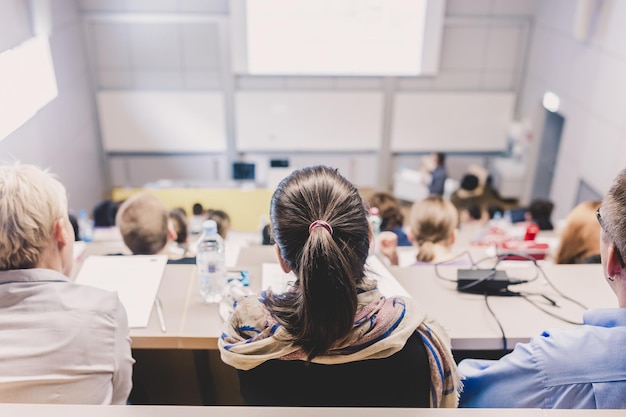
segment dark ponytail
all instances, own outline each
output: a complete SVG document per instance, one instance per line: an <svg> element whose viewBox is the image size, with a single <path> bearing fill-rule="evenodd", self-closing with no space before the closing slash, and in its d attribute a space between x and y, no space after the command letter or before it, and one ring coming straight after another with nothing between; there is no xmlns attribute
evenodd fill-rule
<svg viewBox="0 0 626 417"><path fill-rule="evenodd" d="M280 183L272 198L270 214L273 234L283 259L299 279L293 289L285 294L274 295L270 294L266 300L266 306L294 338L294 343L302 348L310 360L342 342L352 329L357 306L356 284L362 279L369 248L369 236L365 208L356 188L333 169L319 166L296 171ZM308 229L315 221L322 221L322 225Z"/></svg>

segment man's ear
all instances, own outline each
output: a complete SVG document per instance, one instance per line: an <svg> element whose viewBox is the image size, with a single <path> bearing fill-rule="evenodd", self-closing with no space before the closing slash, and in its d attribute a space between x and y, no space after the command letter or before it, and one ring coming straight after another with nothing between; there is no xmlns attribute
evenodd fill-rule
<svg viewBox="0 0 626 417"><path fill-rule="evenodd" d="M450 245L452 245L456 242L458 235L458 228L455 228L452 233L450 239Z"/></svg>
<svg viewBox="0 0 626 417"><path fill-rule="evenodd" d="M174 228L172 223L171 220L168 220L167 235L168 240L171 241L176 241L178 237L177 233Z"/></svg>
<svg viewBox="0 0 626 417"><path fill-rule="evenodd" d="M291 269L283 258L280 252L280 250L277 244L274 245L274 246L276 253L276 255L282 270L286 273L290 273Z"/></svg>
<svg viewBox="0 0 626 417"><path fill-rule="evenodd" d="M73 236L71 240L70 237L65 226L65 221L70 221L63 218L59 218L54 222L53 229L53 237L56 242L62 247L73 242Z"/></svg>
<svg viewBox="0 0 626 417"><path fill-rule="evenodd" d="M611 277L621 274L624 268L621 263L619 256L617 254L615 246L612 242L607 249L607 262L606 264L608 276Z"/></svg>

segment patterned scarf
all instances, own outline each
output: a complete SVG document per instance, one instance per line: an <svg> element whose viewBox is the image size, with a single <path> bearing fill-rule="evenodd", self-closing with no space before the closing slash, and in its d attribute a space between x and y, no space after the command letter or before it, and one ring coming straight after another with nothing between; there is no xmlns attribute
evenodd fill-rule
<svg viewBox="0 0 626 417"><path fill-rule="evenodd" d="M375 281L365 279L359 290L357 311L353 330L346 342L322 355L315 357L311 362L325 364L337 364L369 359L386 358L401 350L412 333L417 331L426 348L429 360L431 379L431 407L456 407L461 386L455 363L450 350L449 338L441 326L416 308L411 299L398 297L386 298L377 290ZM224 330L218 343L222 360L227 364L241 370L249 370L270 359L297 360L306 360L307 356L299 347L292 344L293 338L276 320L264 306L264 293L259 296L249 296L239 299L229 320L225 323Z"/></svg>

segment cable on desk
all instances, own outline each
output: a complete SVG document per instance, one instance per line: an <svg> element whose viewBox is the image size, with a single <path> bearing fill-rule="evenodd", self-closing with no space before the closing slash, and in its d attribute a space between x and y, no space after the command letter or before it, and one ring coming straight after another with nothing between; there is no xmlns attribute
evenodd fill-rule
<svg viewBox="0 0 626 417"><path fill-rule="evenodd" d="M508 349L507 344L507 340L503 327L501 323L498 319L491 307L488 300L489 295L485 293L484 296L485 303L488 310L496 322L499 328L502 335L503 345L503 351L506 353Z"/></svg>
<svg viewBox="0 0 626 417"><path fill-rule="evenodd" d="M589 309L589 308L579 301L568 296L562 293L552 282L548 277L547 275L540 266L537 266L541 274L546 281L556 293L564 299L569 301L577 305L585 310Z"/></svg>
<svg viewBox="0 0 626 417"><path fill-rule="evenodd" d="M553 313L548 310L544 308L534 301L530 299L529 295L539 295L547 299L553 305L557 307L559 306L554 301L542 294L533 294L519 293L519 295L535 307L548 315L567 323L575 325L581 325L585 323L570 320Z"/></svg>

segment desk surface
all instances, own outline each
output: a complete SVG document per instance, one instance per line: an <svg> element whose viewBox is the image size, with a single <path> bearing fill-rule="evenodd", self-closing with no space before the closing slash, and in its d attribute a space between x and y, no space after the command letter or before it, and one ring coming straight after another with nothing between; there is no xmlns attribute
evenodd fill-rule
<svg viewBox="0 0 626 417"><path fill-rule="evenodd" d="M320 408L308 407L302 408L280 407L213 407L191 406L129 406L61 405L12 404L0 404L0 414L8 416L36 417L45 416L81 417L85 416L96 417L202 417L206 416L221 417L245 417L249 416L270 417L290 417L296 415L303 417L332 416L340 415L346 417L377 417L381 415L381 408ZM592 416L603 417L624 416L624 410L553 410L531 409L415 409L385 408L382 414L394 417L408 417L412 416L429 417L531 417L565 417Z"/></svg>
<svg viewBox="0 0 626 417"><path fill-rule="evenodd" d="M161 331L157 315L153 310L147 327L130 329L133 348L156 349L216 349L223 323L216 304L206 304L200 299L194 265L167 265L159 291L165 318L166 332ZM468 350L497 350L503 348L502 334L497 323L487 308L483 295L457 293L455 283L438 278L434 266L413 266L409 267L391 267L390 271L424 309L446 327L452 339L452 348ZM503 327L509 349L519 342L525 342L549 328L570 328L575 326L551 316L520 297L496 297L490 296L487 301ZM605 307L617 307L616 298L603 278L600 265L558 265L546 264L542 267L547 276L562 292L590 308ZM584 309L564 299L551 288L542 275L530 283L511 287L511 290L544 294L557 302L558 307L553 307L539 295L531 297L538 305L549 312L574 322L581 322ZM261 288L261 264L265 262L275 262L274 246L251 246L242 249L237 263L239 267L250 271L251 291L258 292ZM510 262L505 269L511 278L528 279L534 277L535 267L521 267L525 262ZM457 267L439 267L441 275L455 279Z"/></svg>

